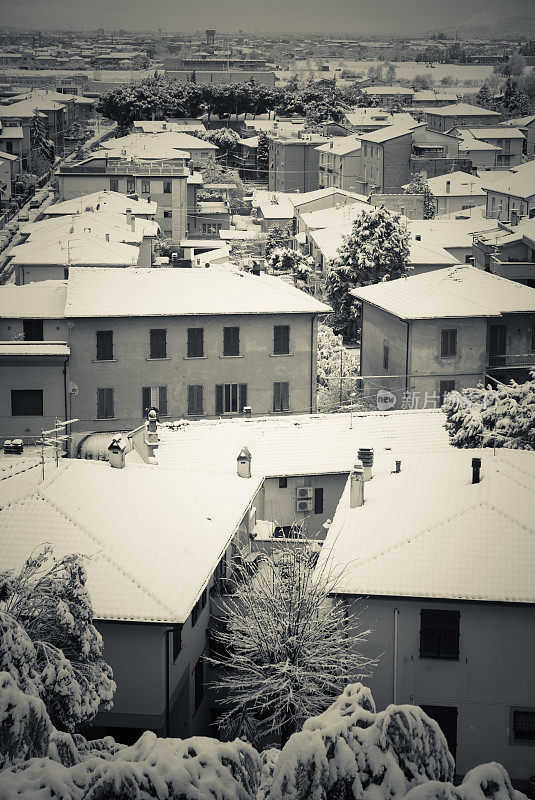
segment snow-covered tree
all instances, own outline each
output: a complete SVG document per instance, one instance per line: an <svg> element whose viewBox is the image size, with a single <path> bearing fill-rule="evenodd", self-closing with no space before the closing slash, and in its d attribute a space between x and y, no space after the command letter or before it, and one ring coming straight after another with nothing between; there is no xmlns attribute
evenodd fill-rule
<svg viewBox="0 0 535 800"><path fill-rule="evenodd" d="M404 190L405 193L410 194L423 194L424 198L423 215L423 219L433 219L436 211L436 200L429 188L427 182L422 173L419 173L412 176L411 180Z"/></svg>
<svg viewBox="0 0 535 800"><path fill-rule="evenodd" d="M236 580L231 597L222 596L218 601L227 624L214 632L215 640L221 644L221 655L208 659L220 677L214 682L225 709L220 720L220 728L227 738L243 732L255 741L271 733L278 735L283 743L310 715L322 712L348 681L369 673L374 662L358 651L369 632L362 629L356 616L348 612L346 605L334 598L339 578L326 569L314 571L312 553L304 546L299 550L282 550L264 558L254 579Z"/></svg>
<svg viewBox="0 0 535 800"><path fill-rule="evenodd" d="M454 446L462 448L481 447L501 447L513 449L535 449L535 370L528 381L519 384L512 380L508 385L498 384L496 388L489 387L485 390L482 386L457 392L452 392L447 395L442 409L446 416L445 426L449 433L451 442Z"/></svg>
<svg viewBox="0 0 535 800"><path fill-rule="evenodd" d="M268 263L271 268L276 271L289 271L293 273L294 279L296 285L300 281L307 285L309 277L313 271L314 267L314 261L310 256L306 256L298 250L293 250L286 247L276 247L271 251Z"/></svg>
<svg viewBox="0 0 535 800"><path fill-rule="evenodd" d="M93 624L93 611L89 594L86 587L86 574L80 556L72 554L55 560L50 547L46 546L28 558L18 574L12 571L0 573L0 668L8 672L23 691L41 698L54 725L59 729L71 731L94 717L100 707L110 709L115 689L111 668L104 662L102 638Z"/></svg>
<svg viewBox="0 0 535 800"><path fill-rule="evenodd" d="M354 298L349 293L351 289L401 277L409 274L411 268L408 261L409 255L409 233L400 215L382 207L367 211L363 211L355 220L352 231L342 244L328 274L326 287L328 298L334 310L333 328L349 338L349 331L354 328L358 313Z"/></svg>
<svg viewBox="0 0 535 800"><path fill-rule="evenodd" d="M317 386L317 400L318 410L324 412L338 409L352 400L351 394L355 392L359 372L358 355L354 350L344 349L342 336L336 335L330 327L319 323L318 331ZM361 408L358 399L355 408Z"/></svg>
<svg viewBox="0 0 535 800"><path fill-rule="evenodd" d="M239 135L231 128L219 128L211 130L207 130L200 135L200 138L210 142L218 147L221 155L228 159L227 163L232 161L237 152L239 145Z"/></svg>
<svg viewBox="0 0 535 800"><path fill-rule="evenodd" d="M289 241L292 237L291 229L291 225L282 225L275 223L268 228L264 252L266 259L275 248L279 248L286 247Z"/></svg>

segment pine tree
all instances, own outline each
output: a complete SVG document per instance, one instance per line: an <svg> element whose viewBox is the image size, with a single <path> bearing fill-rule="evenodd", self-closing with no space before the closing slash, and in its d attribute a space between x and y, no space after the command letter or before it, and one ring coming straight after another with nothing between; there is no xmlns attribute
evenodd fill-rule
<svg viewBox="0 0 535 800"><path fill-rule="evenodd" d="M313 569L313 554L303 545L302 550L282 550L264 558L255 577L239 580L240 570L230 599L219 597L219 606L227 623L214 632L214 638L221 648L221 654L212 656L209 661L220 673L215 685L226 709L220 719L221 728L227 738L233 738L246 728L259 739L270 733L278 734L283 742L300 727L308 716L322 712L350 679L369 673L373 661L357 651L369 632L362 630L356 618L341 601L334 599L338 579L326 569ZM346 645L349 636L352 642L351 649Z"/></svg>
<svg viewBox="0 0 535 800"><path fill-rule="evenodd" d="M275 248L285 248L291 238L291 224L281 225L275 223L269 227L266 240L264 254L267 259L270 255Z"/></svg>
<svg viewBox="0 0 535 800"><path fill-rule="evenodd" d="M409 233L400 215L381 207L368 211L363 211L354 222L352 232L341 246L329 272L326 287L328 298L334 310L332 325L335 331L341 332L345 339L350 339L358 317L356 303L349 290L359 286L365 286L387 280L391 280L408 275L411 268L408 262L409 256Z"/></svg>

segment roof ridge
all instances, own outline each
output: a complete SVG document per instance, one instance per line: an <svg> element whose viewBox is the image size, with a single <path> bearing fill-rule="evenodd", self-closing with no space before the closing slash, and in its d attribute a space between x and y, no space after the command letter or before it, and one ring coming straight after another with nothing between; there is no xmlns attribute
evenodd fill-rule
<svg viewBox="0 0 535 800"><path fill-rule="evenodd" d="M85 534L101 548L100 554L124 576L140 589L146 596L159 605L169 613L176 616L176 612L168 606L150 590L144 586L132 575L119 564L104 548L103 542L93 533L74 518L68 514L54 501L46 497L39 486L34 494L46 502L68 521Z"/></svg>

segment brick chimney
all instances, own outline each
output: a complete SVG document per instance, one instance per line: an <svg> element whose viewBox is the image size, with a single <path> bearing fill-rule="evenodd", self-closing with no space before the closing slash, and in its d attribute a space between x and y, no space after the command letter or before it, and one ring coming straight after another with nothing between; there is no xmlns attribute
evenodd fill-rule
<svg viewBox="0 0 535 800"><path fill-rule="evenodd" d="M448 195L450 193L451 185L451 181L447 180L446 183L445 190Z"/></svg>
<svg viewBox="0 0 535 800"><path fill-rule="evenodd" d="M133 216L131 208L127 208L125 213L126 215L126 222L129 227L134 231L135 227L135 220Z"/></svg>

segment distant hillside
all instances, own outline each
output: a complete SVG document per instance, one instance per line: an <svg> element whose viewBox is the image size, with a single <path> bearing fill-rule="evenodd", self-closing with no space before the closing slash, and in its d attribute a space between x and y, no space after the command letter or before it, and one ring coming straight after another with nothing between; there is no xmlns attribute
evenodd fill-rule
<svg viewBox="0 0 535 800"><path fill-rule="evenodd" d="M480 14L475 15L463 24L457 27L457 32L461 38L501 39L508 38L517 38L530 39L535 37L535 15L527 16L513 16L502 19L498 19L492 13L484 12Z"/></svg>

